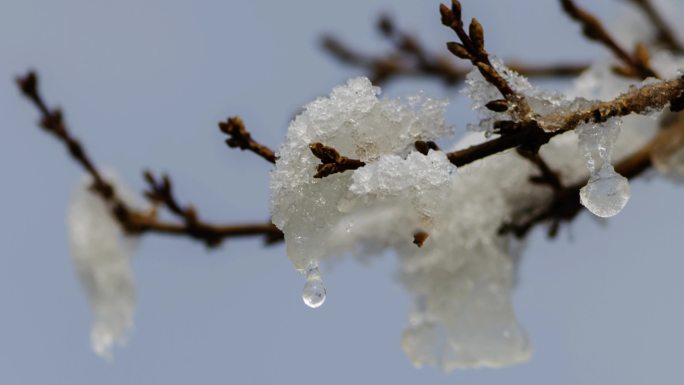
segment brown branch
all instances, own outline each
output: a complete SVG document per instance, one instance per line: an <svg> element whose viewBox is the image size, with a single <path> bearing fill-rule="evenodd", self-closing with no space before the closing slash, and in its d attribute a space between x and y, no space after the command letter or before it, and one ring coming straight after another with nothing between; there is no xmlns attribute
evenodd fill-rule
<svg viewBox="0 0 684 385"><path fill-rule="evenodd" d="M519 148L536 153L540 146L546 143L554 136L574 129L581 124L588 123L602 123L612 118L626 116L633 113L640 114L660 110L670 104L670 109L675 112L684 109L684 79L681 78L643 86L629 91L610 101L596 103L585 108L574 111L563 111L542 117L537 121L520 122L502 121L495 123L495 128L505 134L499 137L474 146L448 153L447 157L455 166L461 166L497 153L513 148ZM539 124L545 124L544 129Z"/></svg>
<svg viewBox="0 0 684 385"><path fill-rule="evenodd" d="M561 222L570 222L583 210L579 198L579 190L588 182L585 180L580 183L560 189L555 191L553 199L549 205L538 209L537 213L519 223L506 223L500 229L501 234L510 233L522 238L536 225L549 221L551 222L548 231L549 237L554 237L557 233ZM673 136L680 135L684 130L684 118L683 114L678 114L674 120L666 123L655 137L647 144L615 165L616 172L629 179L635 178L641 175L651 167L651 159L652 153L660 144L671 142Z"/></svg>
<svg viewBox="0 0 684 385"><path fill-rule="evenodd" d="M612 118L661 110L669 104L672 112L684 111L684 77L673 80L659 82L632 89L610 101L596 102L584 108L572 111L566 110L540 117L539 120L513 121L499 121L494 124L495 132L500 133L499 137L467 148L447 153L447 157L452 164L459 167L501 152L514 148L530 157L538 153L539 148L556 135L572 130L582 124L591 123L603 123ZM313 154L321 160L314 178L321 178L334 174L363 167L365 163L360 160L347 158L339 154L334 148L325 146L320 143L314 143L309 146ZM432 142L417 141L414 148L425 155L430 149L437 150L437 145ZM554 171L542 169L543 177L558 189L559 182L552 181L551 175ZM543 167L540 161L533 158L538 167Z"/></svg>
<svg viewBox="0 0 684 385"><path fill-rule="evenodd" d="M389 18L383 16L378 24L381 31L391 25L391 33L383 32L383 36L387 37L393 44L393 51L383 55L374 55L359 53L349 47L333 36L324 36L322 40L322 46L326 52L344 64L364 69L373 84L378 85L400 78L428 78L440 81L446 86L455 86L460 84L470 70L456 65L446 56L428 51L416 37L399 30ZM538 65L510 62L509 68L525 76L532 77L569 77L577 75L587 68L588 64L560 64Z"/></svg>
<svg viewBox="0 0 684 385"><path fill-rule="evenodd" d="M535 65L520 63L513 61L507 62L507 67L520 74L527 77L552 77L556 78L563 77L573 77L580 74L588 68L588 64L582 64L564 63L545 65Z"/></svg>
<svg viewBox="0 0 684 385"><path fill-rule="evenodd" d="M518 149L524 152L534 154L554 136L572 130L584 123L603 123L612 118L661 110L669 104L671 112L684 110L684 79L667 80L633 89L610 101L597 102L579 110L571 111L563 111L541 117L537 120L516 122L510 121L499 121L494 124L495 130L503 135L494 139L463 149L447 153L447 157L451 163L459 167L512 148ZM311 145L312 152L323 162L318 167L317 178L359 168L365 165L362 161L341 156L335 149L315 143ZM419 142L415 143L418 151L425 153L432 147L427 142Z"/></svg>
<svg viewBox="0 0 684 385"><path fill-rule="evenodd" d="M644 12L655 28L657 32L656 41L658 43L668 50L678 53L684 53L684 47L677 38L672 30L655 7L650 0L628 0L630 1Z"/></svg>
<svg viewBox="0 0 684 385"><path fill-rule="evenodd" d="M630 76L644 79L650 77L659 77L650 66L648 52L644 45L637 45L634 56L630 54L616 42L603 26L599 19L584 9L578 7L573 0L561 0L561 4L565 12L574 20L581 24L583 33L588 39L595 41L605 46L620 60L624 63L625 67L620 67L616 68L617 72L625 76Z"/></svg>
<svg viewBox="0 0 684 385"><path fill-rule="evenodd" d="M65 145L71 156L93 179L92 191L107 203L113 216L127 233L132 234L152 233L185 236L202 241L209 247L218 246L225 238L251 236L264 236L267 243L273 243L282 239L282 233L271 223L236 225L216 225L200 222L192 208L182 208L173 197L171 183L166 177L159 182L150 174L145 176L152 188L148 193L148 198L164 204L173 213L183 218L185 223L180 224L160 221L149 213L137 211L130 207L121 199L113 185L103 177L79 141L70 134L60 109L50 109L39 92L37 75L30 71L26 76L16 78L17 84L23 95L27 97L39 111L41 115L40 125L43 129Z"/></svg>
<svg viewBox="0 0 684 385"><path fill-rule="evenodd" d="M192 208L190 207L184 209L177 201L173 192L173 185L167 174L163 175L161 179L157 180L153 173L147 169L143 174L145 180L149 186L149 190L145 191L145 196L155 205L163 204L170 212L185 220L190 221L194 218L196 219L196 214Z"/></svg>
<svg viewBox="0 0 684 385"><path fill-rule="evenodd" d="M684 78L677 79L645 85L640 88L633 88L610 101L599 102L585 108L570 112L563 111L548 115L539 120L545 122L544 128L549 131L567 131L573 129L581 123L602 123L612 118L624 116L631 114L642 114L659 111L670 104L670 109L676 112L684 108Z"/></svg>
<svg viewBox="0 0 684 385"><path fill-rule="evenodd" d="M230 137L225 141L230 148L239 148L242 150L249 150L265 159L271 163L275 164L277 157L273 150L255 141L245 126L241 118L237 116L227 118L226 122L219 122L219 130Z"/></svg>
<svg viewBox="0 0 684 385"><path fill-rule="evenodd" d="M330 175L343 172L349 170L354 170L359 168L365 166L364 162L360 160L348 158L339 154L334 148L326 146L320 143L310 143L310 149L314 156L315 156L321 160L321 164L317 166L317 172L314 176L314 178L324 178Z"/></svg>
<svg viewBox="0 0 684 385"><path fill-rule="evenodd" d="M332 56L341 62L351 66L363 68L373 84L379 85L401 77L422 77L433 78L441 81L448 86L459 84L465 77L467 73L465 69L454 66L446 57L424 53L423 61L418 61L412 54L396 51L380 56L367 55L354 51L332 36L325 36L322 41L322 47Z"/></svg>
<svg viewBox="0 0 684 385"><path fill-rule="evenodd" d="M559 133L547 132L542 129L535 120L524 123L506 122L511 124L516 128L511 130L512 132L494 139L463 149L447 153L447 157L451 163L459 167L509 149L523 147L526 151L536 153L540 146L548 142L551 138Z"/></svg>
<svg viewBox="0 0 684 385"><path fill-rule="evenodd" d="M452 29L462 43L452 42L447 43L447 48L453 55L471 62L488 82L495 86L507 100L512 101L526 105L523 96L516 93L492 65L489 59L489 56L484 46L484 31L482 26L474 17L470 22L468 34L464 29L464 24L462 19L461 4L458 0L452 0L451 9L444 4L440 4L440 11L442 24Z"/></svg>
<svg viewBox="0 0 684 385"><path fill-rule="evenodd" d="M550 167L538 152L530 152L518 149L518 153L524 158L530 161L534 165L535 165L541 174L529 177L532 183L543 185L547 185L555 191L563 190L563 185L559 174Z"/></svg>
<svg viewBox="0 0 684 385"><path fill-rule="evenodd" d="M39 111L41 115L40 127L63 143L71 156L93 179L92 191L96 193L112 206L112 209L117 219L125 219L131 215L130 211L126 205L119 199L113 186L105 180L88 156L84 149L78 140L70 135L64 121L63 115L60 109L50 109L39 92L38 85L38 76L33 72L29 72L26 76L17 78L16 81L23 95L28 98Z"/></svg>

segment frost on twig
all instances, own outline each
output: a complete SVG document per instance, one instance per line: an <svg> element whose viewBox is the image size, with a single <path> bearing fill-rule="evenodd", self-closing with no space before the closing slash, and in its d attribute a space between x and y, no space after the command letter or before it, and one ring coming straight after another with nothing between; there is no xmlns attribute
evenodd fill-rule
<svg viewBox="0 0 684 385"><path fill-rule="evenodd" d="M125 233L117 221L112 217L107 203L91 192L92 179L86 176L74 192L67 219L72 258L77 273L87 295L92 312L91 346L93 351L104 358L111 359L113 346L126 344L132 326L135 306L135 288L130 263L130 259L137 243L137 237ZM115 185L120 195L130 203L132 195L125 190L113 177L107 179Z"/></svg>

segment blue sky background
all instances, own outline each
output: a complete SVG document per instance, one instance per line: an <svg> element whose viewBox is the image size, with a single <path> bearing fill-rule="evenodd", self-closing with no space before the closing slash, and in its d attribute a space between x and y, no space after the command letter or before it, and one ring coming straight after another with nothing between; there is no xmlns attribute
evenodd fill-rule
<svg viewBox="0 0 684 385"><path fill-rule="evenodd" d="M136 325L128 347L117 350L112 364L100 359L89 350L90 312L69 260L64 214L71 193L81 174L58 144L35 128L37 114L16 92L12 78L29 68L39 69L48 100L65 108L67 121L100 165L113 166L132 188L142 190L141 169L170 172L184 201L193 201L204 218L232 222L268 219L268 164L250 154L226 148L215 124L230 115L240 114L256 137L274 147L282 140L289 120L299 107L360 72L341 66L321 53L318 43L322 32L333 32L358 48L381 53L388 49L372 28L377 14L385 10L437 50L454 37L438 23L437 1L413 0L292 1L288 2L145 0L3 0L0 4L0 177L0 241L0 384L314 384L386 383L395 384L664 384L681 382L681 352L684 341L682 230L681 188L654 178L644 178L632 184L633 197L624 212L605 224L584 214L555 240L547 241L541 231L534 232L525 253L515 298L518 315L531 336L536 352L530 363L506 369L463 371L446 376L431 368L415 370L399 347L409 299L393 277L396 262L388 255L365 267L348 260L324 271L329 299L318 311L306 308L299 298L303 280L291 267L282 246L263 248L257 240L236 240L211 253L192 241L148 236L133 260L138 290ZM562 15L557 1L465 0L465 16L477 16L485 27L488 50L503 57L545 62L592 59L604 53L580 37L577 27ZM425 89L428 94L452 99L449 120L461 130L472 117L462 96L428 82L407 81L390 85L384 93L394 96ZM615 19L621 1L581 1L606 20Z"/></svg>

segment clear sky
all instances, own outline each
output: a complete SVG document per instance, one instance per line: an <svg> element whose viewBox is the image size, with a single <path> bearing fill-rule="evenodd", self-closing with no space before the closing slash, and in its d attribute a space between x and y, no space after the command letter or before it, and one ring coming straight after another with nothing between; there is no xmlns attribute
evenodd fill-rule
<svg viewBox="0 0 684 385"><path fill-rule="evenodd" d="M322 309L309 310L299 298L304 279L292 269L281 245L264 249L256 239L230 242L209 253L199 244L180 239L146 238L133 260L139 298L135 329L128 347L115 350L115 360L108 364L89 351L89 309L69 260L64 213L80 173L59 145L35 128L36 113L16 92L12 78L30 67L39 70L48 99L65 108L67 121L101 165L115 168L132 188L142 190L141 169L170 172L184 201L193 201L204 218L232 222L268 219L268 165L253 155L226 148L215 124L230 115L240 114L255 136L274 147L282 140L289 120L300 106L360 72L341 66L321 53L318 44L322 32L333 32L359 48L380 53L387 49L371 26L379 12L387 11L436 50L454 37L438 23L437 1L415 0L282 1L214 0L3 0L0 4L0 177L0 241L0 384L329 384L374 383L403 384L668 384L681 382L684 266L680 244L684 228L680 187L649 177L632 184L633 197L624 212L608 222L598 222L585 213L556 239L548 242L541 231L533 233L526 250L515 295L518 315L531 337L536 351L530 363L506 369L453 372L449 377L431 368L415 370L399 347L408 308L408 297L393 277L396 265L390 254L365 267L349 260L324 270L329 297ZM465 0L465 15L478 17L485 27L488 50L503 57L542 62L592 59L604 53L580 37L577 27L562 15L557 1ZM451 98L453 105L447 119L461 130L472 117L461 95L427 82L403 82L390 85L385 94L398 95L424 89L431 95ZM607 20L615 19L620 0L581 1Z"/></svg>

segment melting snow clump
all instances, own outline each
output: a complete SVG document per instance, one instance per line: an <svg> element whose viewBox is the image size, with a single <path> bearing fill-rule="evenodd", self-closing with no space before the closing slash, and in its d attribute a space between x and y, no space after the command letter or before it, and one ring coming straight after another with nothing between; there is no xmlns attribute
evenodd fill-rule
<svg viewBox="0 0 684 385"><path fill-rule="evenodd" d="M86 292L93 315L91 334L91 347L96 354L107 359L112 359L112 349L115 344L125 345L129 333L132 327L135 304L135 288L129 260L138 240L125 234L118 223L113 219L108 206L101 198L90 191L91 179L86 176L74 193L68 212L67 220L72 258L78 276ZM109 177L119 195L125 198L131 196L114 178Z"/></svg>
<svg viewBox="0 0 684 385"><path fill-rule="evenodd" d="M526 334L517 322L510 299L516 264L515 242L497 232L501 223L514 217L521 206L538 204L538 199L548 199L547 190L528 184L526 173L531 172L531 166L514 153L491 157L458 172L442 151L429 151L426 156L414 150L415 140L433 140L450 133L443 116L447 103L420 95L403 100L378 99L379 90L365 78L356 78L333 90L330 96L313 101L290 125L285 143L280 148L271 183L273 221L284 232L288 254L294 266L307 277L302 300L311 307L321 306L326 294L318 267L322 259L349 253L361 257L375 255L387 247L395 250L401 262L400 278L415 300L401 344L415 365L436 365L446 370L482 366L499 367L527 360L531 353ZM334 147L343 155L364 160L366 167L318 179L313 178L319 160L310 153L309 144L315 142ZM412 242L417 232L427 233L428 237L421 249Z"/></svg>
<svg viewBox="0 0 684 385"><path fill-rule="evenodd" d="M518 324L510 299L522 242L500 231L504 224L524 223L545 211L554 198L554 189L549 185L530 183L530 176L539 176L540 169L511 149L456 168L442 151L417 152L414 147L415 140L436 140L452 133L444 123L445 102L419 95L402 100L379 99L380 90L364 78L355 78L306 106L290 125L285 143L281 146L271 181L273 223L284 232L288 255L296 269L307 277L302 299L310 308L322 305L327 294L318 266L323 259L350 254L362 259L379 254L386 249L395 250L400 262L399 278L414 300L401 346L416 366L429 365L445 369L504 366L528 360L532 349L524 329ZM663 123L663 115L657 110L642 116L626 116L599 123L588 123L554 137L540 149L540 154L565 187L585 183L577 197L588 210L600 217L612 217L623 209L631 196L628 180L616 172L612 164L613 157L621 159L648 144ZM566 94L534 88L525 78L507 68L498 58L491 57L492 64L521 98L509 98L507 112L492 112L484 105L503 96L474 69L467 75L465 91L482 119L454 149L461 149L485 140L492 134L495 121L533 119L546 131L563 129L569 112L589 109L640 84L614 74L612 61L599 61L580 76L573 89ZM318 142L336 149L345 156L362 160L366 166L320 179L312 178L320 161L309 151L309 145ZM666 142L652 159L656 169L684 181L684 155ZM684 61L669 54L653 50L652 65L666 78L675 78ZM424 242L420 248L413 241L418 234ZM684 133L675 140L684 142ZM653 83L649 78L640 85Z"/></svg>

